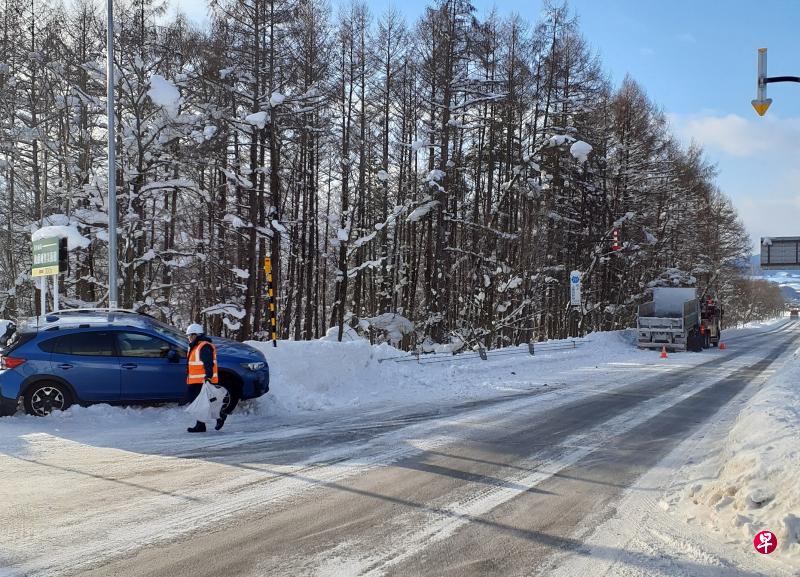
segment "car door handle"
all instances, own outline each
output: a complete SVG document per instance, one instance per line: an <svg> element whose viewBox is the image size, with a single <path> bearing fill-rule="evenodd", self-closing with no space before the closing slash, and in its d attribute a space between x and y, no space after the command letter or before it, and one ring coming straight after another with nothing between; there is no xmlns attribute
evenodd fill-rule
<svg viewBox="0 0 800 577"><path fill-rule="evenodd" d="M58 365L60 369L67 370L72 368L73 366L72 364L64 363Z"/></svg>
<svg viewBox="0 0 800 577"><path fill-rule="evenodd" d="M121 367L128 370L137 368L138 365L133 363L125 363L127 364L122 364Z"/></svg>

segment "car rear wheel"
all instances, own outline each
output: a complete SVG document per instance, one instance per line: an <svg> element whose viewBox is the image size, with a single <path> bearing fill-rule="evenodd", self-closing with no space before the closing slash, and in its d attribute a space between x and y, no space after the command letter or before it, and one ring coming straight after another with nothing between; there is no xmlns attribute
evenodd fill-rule
<svg viewBox="0 0 800 577"><path fill-rule="evenodd" d="M54 411L63 411L70 407L72 403L72 399L70 394L66 387L58 383L43 381L30 386L24 396L24 406L26 413L36 416L45 416L50 414Z"/></svg>

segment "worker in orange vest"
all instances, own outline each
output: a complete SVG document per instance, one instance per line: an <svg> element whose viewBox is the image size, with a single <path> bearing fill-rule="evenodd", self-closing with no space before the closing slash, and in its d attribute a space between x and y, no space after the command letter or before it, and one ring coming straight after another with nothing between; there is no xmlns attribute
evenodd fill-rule
<svg viewBox="0 0 800 577"><path fill-rule="evenodd" d="M186 332L189 343L187 370L187 381L188 389L187 394L189 402L193 402L200 392L204 383L216 384L219 382L216 349L210 338L205 335L202 325L194 323L187 327ZM189 427L186 431L193 433L206 432L205 422L197 421L194 427ZM220 415L215 428L219 431L224 423L224 416Z"/></svg>

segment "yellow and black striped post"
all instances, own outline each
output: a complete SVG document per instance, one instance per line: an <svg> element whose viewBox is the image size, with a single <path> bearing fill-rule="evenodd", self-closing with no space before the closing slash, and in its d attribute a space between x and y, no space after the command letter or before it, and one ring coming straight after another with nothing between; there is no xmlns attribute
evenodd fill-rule
<svg viewBox="0 0 800 577"><path fill-rule="evenodd" d="M267 257L264 260L264 270L266 275L271 328L271 337L274 347L277 347L277 332L276 307L273 283L271 258Z"/></svg>

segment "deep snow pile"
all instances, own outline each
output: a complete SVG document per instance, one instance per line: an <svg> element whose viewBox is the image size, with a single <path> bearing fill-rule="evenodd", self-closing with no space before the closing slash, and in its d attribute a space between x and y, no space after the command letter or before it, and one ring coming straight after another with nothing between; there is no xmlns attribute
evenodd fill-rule
<svg viewBox="0 0 800 577"><path fill-rule="evenodd" d="M551 341L532 357L526 346L489 351L487 361L481 360L477 353L468 352L456 356L443 354L425 356L421 365L414 356L387 345L372 345L362 339L339 342L327 338L315 341L281 341L276 349L268 342L247 342L263 352L269 362L271 375L271 393L261 399L262 409L271 412L289 413L359 406L396 403L409 404L444 399L461 400L495 395L545 384L556 374L570 368L600 364L616 359L654 361L657 357L650 352L639 351L632 346L630 332L595 333L577 341L576 349L543 350L548 347L568 345L573 341Z"/></svg>
<svg viewBox="0 0 800 577"><path fill-rule="evenodd" d="M763 529L777 534L782 558L800 566L800 385L800 348L782 370L772 378L753 396L739 415L720 452L698 466L701 471L696 482L690 482L680 495L674 495L673 499L680 502L680 509L690 522L699 522L745 546L752 542L754 535Z"/></svg>

